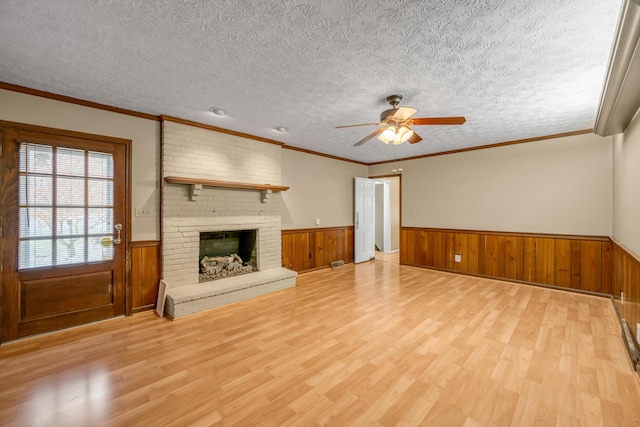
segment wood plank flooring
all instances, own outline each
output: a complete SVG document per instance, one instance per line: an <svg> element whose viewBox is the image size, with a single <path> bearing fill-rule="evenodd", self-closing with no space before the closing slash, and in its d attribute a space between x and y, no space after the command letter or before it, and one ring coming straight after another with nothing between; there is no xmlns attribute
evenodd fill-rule
<svg viewBox="0 0 640 427"><path fill-rule="evenodd" d="M4 426L108 426L319 425L531 426L535 425L616 426L640 425L640 386L625 353L610 300L566 292L433 271L378 261L302 274L295 288L170 322L148 312L0 345L0 423Z"/></svg>
<svg viewBox="0 0 640 427"><path fill-rule="evenodd" d="M400 252L386 253L380 251L376 251L375 253L375 257L376 261L391 262L389 263L399 264L400 256Z"/></svg>

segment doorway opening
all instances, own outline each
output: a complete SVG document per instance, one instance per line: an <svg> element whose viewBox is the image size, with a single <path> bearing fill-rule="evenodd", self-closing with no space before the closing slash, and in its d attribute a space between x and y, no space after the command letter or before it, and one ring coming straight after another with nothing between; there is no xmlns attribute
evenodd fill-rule
<svg viewBox="0 0 640 427"><path fill-rule="evenodd" d="M376 210L375 214L376 228L375 232L376 260L399 264L400 236L400 175L393 175L388 177L380 178L376 177L375 193L375 202Z"/></svg>
<svg viewBox="0 0 640 427"><path fill-rule="evenodd" d="M386 175L367 178L355 178L354 241L354 263L384 258L387 261L399 263L401 210L401 175Z"/></svg>

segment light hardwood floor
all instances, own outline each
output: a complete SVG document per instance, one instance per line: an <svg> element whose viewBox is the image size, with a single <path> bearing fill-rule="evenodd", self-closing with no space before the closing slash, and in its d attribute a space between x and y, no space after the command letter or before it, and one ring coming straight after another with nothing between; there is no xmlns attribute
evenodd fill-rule
<svg viewBox="0 0 640 427"><path fill-rule="evenodd" d="M0 424L5 426L146 425L204 426L213 425L337 425L522 426L537 425L604 426L640 425L640 387L623 347L615 314L610 300L529 286L458 275L375 261L300 275L296 288L173 321L157 318L150 312L0 345Z"/></svg>
<svg viewBox="0 0 640 427"><path fill-rule="evenodd" d="M376 251L375 254L376 261L391 262L389 263L399 264L400 256L400 252L386 253L380 251Z"/></svg>

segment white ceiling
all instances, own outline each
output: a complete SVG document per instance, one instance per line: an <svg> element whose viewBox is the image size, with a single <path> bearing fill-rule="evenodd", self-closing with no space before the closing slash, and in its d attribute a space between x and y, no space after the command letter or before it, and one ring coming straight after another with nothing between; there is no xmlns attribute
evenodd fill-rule
<svg viewBox="0 0 640 427"><path fill-rule="evenodd" d="M271 139L293 146L369 163L532 137L593 128L621 0L427 0L269 0L265 1L211 0L4 0L0 2L0 81L142 112L174 116ZM468 122L461 126L421 126L416 129L424 139L420 144L386 145L375 139L357 148L352 145L376 128L333 129L339 125L377 122L380 112L388 108L385 97L396 92L404 95L403 105L420 109L414 117L466 116ZM224 109L228 115L219 118L206 111L213 106ZM283 125L290 130L284 135L271 129Z"/></svg>

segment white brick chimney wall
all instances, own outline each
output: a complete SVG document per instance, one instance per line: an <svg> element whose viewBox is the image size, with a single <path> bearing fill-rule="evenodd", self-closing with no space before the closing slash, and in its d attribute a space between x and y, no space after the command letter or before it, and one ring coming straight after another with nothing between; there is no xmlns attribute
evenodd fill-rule
<svg viewBox="0 0 640 427"><path fill-rule="evenodd" d="M195 201L191 201L191 189L189 185L163 183L162 196L162 276L170 288L198 283L198 266L199 232L211 231L258 229L258 267L260 271L281 267L281 221L280 214L281 200L280 193L275 193L263 204L260 191L204 187ZM259 184L281 185L281 146L248 139L165 120L163 124L163 143L162 147L163 177L171 176Z"/></svg>
<svg viewBox="0 0 640 427"><path fill-rule="evenodd" d="M249 139L165 120L163 124L162 166L163 170L163 176L175 176L247 183L281 185L281 147L277 145Z"/></svg>

